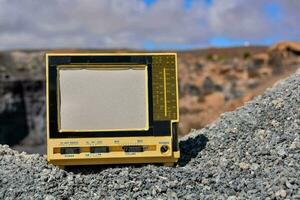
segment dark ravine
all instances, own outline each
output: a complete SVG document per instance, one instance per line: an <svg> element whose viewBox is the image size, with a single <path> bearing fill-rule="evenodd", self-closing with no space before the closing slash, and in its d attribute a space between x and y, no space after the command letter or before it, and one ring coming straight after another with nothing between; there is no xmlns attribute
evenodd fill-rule
<svg viewBox="0 0 300 200"><path fill-rule="evenodd" d="M11 52L0 52L0 144L8 144L13 145L18 144L22 145L26 144L26 146L41 145L45 143L45 87L44 56L44 52L29 52L13 51ZM18 133L15 132L16 127L18 127Z"/></svg>
<svg viewBox="0 0 300 200"><path fill-rule="evenodd" d="M69 171L60 170L52 165L47 164L45 157L17 152L4 145L0 145L0 199L135 199L267 199L300 199L300 193L300 76L300 72L275 85L273 89L268 90L262 95L233 112L223 114L215 123L208 127L190 134L180 141L182 156L178 166L174 168L147 165L138 167L134 166L117 166L113 167L105 166Z"/></svg>

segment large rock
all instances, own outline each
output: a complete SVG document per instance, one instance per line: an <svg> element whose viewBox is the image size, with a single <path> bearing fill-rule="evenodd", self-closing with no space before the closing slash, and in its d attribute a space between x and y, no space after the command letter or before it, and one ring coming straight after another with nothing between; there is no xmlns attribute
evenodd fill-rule
<svg viewBox="0 0 300 200"><path fill-rule="evenodd" d="M290 58L290 60L294 63L299 63L300 49L300 42L291 42L285 41L274 45L271 48L270 46L269 53L270 54L269 65L271 65L273 67L275 75L276 74L280 74L283 70L283 69L289 63L284 63L286 58ZM294 57L296 60L291 59Z"/></svg>
<svg viewBox="0 0 300 200"><path fill-rule="evenodd" d="M300 55L300 42L282 41L284 42L280 42L270 47L269 51L272 52L294 52L296 54Z"/></svg>

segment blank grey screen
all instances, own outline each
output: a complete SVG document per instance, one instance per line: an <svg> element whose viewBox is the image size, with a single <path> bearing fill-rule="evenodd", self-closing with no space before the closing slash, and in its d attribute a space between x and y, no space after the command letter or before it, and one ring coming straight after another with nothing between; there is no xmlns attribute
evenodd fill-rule
<svg viewBox="0 0 300 200"><path fill-rule="evenodd" d="M84 131L88 130L92 131L101 130L119 130L130 129L143 130L148 129L148 114L147 83L147 77L146 68L136 69L59 69L60 112L60 131L73 130Z"/></svg>

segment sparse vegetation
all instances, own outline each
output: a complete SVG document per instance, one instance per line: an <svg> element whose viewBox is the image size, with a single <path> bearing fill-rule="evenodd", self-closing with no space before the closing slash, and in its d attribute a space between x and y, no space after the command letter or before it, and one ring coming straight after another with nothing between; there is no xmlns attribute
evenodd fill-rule
<svg viewBox="0 0 300 200"><path fill-rule="evenodd" d="M244 52L243 57L244 59L248 59L251 58L251 53L249 52Z"/></svg>

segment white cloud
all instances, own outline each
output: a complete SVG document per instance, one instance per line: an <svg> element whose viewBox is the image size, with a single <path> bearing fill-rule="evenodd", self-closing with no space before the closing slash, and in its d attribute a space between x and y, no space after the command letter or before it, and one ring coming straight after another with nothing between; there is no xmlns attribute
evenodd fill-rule
<svg viewBox="0 0 300 200"><path fill-rule="evenodd" d="M210 9L209 14L208 20L210 25L213 32L222 36L240 39L242 38L255 39L259 36L263 35L264 36L269 33L268 28L268 21L264 16L261 8L262 6L262 1L256 0L252 0L251 4L241 0L223 0L221 1L216 1Z"/></svg>
<svg viewBox="0 0 300 200"><path fill-rule="evenodd" d="M266 1L254 0L250 1L238 0L217 0L209 7L203 4L201 0L195 0L189 10L184 9L182 0L159 0L151 6L146 6L142 0L133 0L129 1L119 0L53 0L49 1L29 0L0 0L0 49L29 48L142 48L145 41L150 41L156 44L169 44L203 46L207 45L211 37L215 36L250 40L257 40L272 37L277 34L283 37L296 36L300 34L299 25L299 4L299 0L277 0L276 2L282 5L284 15L280 23L271 23L264 13L263 6ZM284 26L288 26L290 31L284 31Z"/></svg>
<svg viewBox="0 0 300 200"><path fill-rule="evenodd" d="M298 0L287 0L283 1L277 0L278 1L281 3L282 7L283 16L284 16L281 23L285 25L284 27L281 27L281 31L285 33L283 34L290 35L295 39L299 40L300 38L300 1Z"/></svg>

